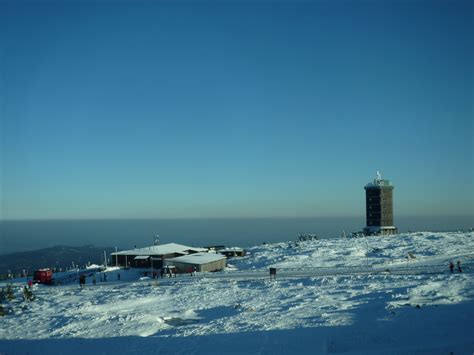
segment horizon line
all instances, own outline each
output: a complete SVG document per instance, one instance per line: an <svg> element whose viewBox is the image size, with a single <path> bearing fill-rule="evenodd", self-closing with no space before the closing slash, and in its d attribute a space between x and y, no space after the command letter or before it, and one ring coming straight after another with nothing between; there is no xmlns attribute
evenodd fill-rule
<svg viewBox="0 0 474 355"><path fill-rule="evenodd" d="M45 218L41 217L37 218L0 218L0 222L10 222L45 221L120 221L131 220L129 221L138 220L222 220L253 219L300 219L323 218L360 218L365 219L366 215L334 215L330 216L312 215L306 216L229 216L209 217L197 216L175 217L61 217ZM474 215L467 214L463 215L442 214L425 214L421 215L400 215L395 218L418 217L470 217L474 218Z"/></svg>

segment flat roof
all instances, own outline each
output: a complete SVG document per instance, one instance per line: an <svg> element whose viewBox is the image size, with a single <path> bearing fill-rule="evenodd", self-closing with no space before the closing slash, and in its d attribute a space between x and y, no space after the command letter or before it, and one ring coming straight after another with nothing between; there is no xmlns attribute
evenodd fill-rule
<svg viewBox="0 0 474 355"><path fill-rule="evenodd" d="M225 256L221 254L209 253L197 253L193 254L177 257L170 259L168 259L168 261L192 264L196 264L200 265L212 262L221 260L225 260L226 258Z"/></svg>
<svg viewBox="0 0 474 355"><path fill-rule="evenodd" d="M169 254L178 253L183 254L187 254L191 251L196 252L203 252L208 250L204 248L192 247L174 243L167 243L169 244L155 245L143 248L140 248L111 253L110 255L135 255L152 256Z"/></svg>
<svg viewBox="0 0 474 355"><path fill-rule="evenodd" d="M365 185L365 188L372 188L389 187L393 187L393 186L390 181L391 180L385 180L381 179L383 180L375 180Z"/></svg>

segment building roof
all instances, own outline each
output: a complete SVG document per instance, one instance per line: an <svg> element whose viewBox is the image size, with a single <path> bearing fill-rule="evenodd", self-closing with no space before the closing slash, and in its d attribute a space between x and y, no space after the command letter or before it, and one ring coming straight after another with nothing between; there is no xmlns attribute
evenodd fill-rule
<svg viewBox="0 0 474 355"><path fill-rule="evenodd" d="M139 248L130 250L126 250L118 252L111 253L111 255L132 255L139 256L137 255L150 256L163 255L168 254L179 253L184 255L189 254L189 251L196 252L203 252L208 250L204 248L191 247L174 243L167 243L169 244L156 245L143 248Z"/></svg>
<svg viewBox="0 0 474 355"><path fill-rule="evenodd" d="M168 261L184 263L191 264L195 264L200 265L210 263L215 261L224 260L227 258L221 254L209 253L196 253L194 254L193 254L177 257L170 259L168 259Z"/></svg>

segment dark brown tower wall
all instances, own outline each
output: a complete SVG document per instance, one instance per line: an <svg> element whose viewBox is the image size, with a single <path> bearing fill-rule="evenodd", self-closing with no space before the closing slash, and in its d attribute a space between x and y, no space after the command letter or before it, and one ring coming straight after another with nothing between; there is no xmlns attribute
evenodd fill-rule
<svg viewBox="0 0 474 355"><path fill-rule="evenodd" d="M377 226L393 226L393 193L392 195L393 187L391 186L383 186L379 187L366 187L366 224L368 227Z"/></svg>

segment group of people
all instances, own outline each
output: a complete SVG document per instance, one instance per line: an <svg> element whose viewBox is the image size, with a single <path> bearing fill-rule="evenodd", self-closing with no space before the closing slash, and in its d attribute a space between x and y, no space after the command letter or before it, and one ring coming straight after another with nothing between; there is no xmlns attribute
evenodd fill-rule
<svg viewBox="0 0 474 355"><path fill-rule="evenodd" d="M99 274L98 272L100 282L107 282L107 275L108 274L99 272ZM95 272L92 276L92 281L94 285L97 283L97 280ZM118 280L120 280L120 274L118 274Z"/></svg>
<svg viewBox="0 0 474 355"><path fill-rule="evenodd" d="M82 273L79 277L79 284L81 288L85 286L86 282L87 275L83 274ZM104 271L104 273L98 272L100 282L107 282L107 275ZM93 274L87 276L91 276L92 275L92 281L93 285L96 285L97 284L97 280L96 275L94 272ZM117 276L117 280L120 281L120 273L118 273Z"/></svg>
<svg viewBox="0 0 474 355"><path fill-rule="evenodd" d="M459 273L462 273L461 261L459 259L457 262L457 269ZM449 266L450 272L453 273L454 273L454 263L451 261L450 260Z"/></svg>

